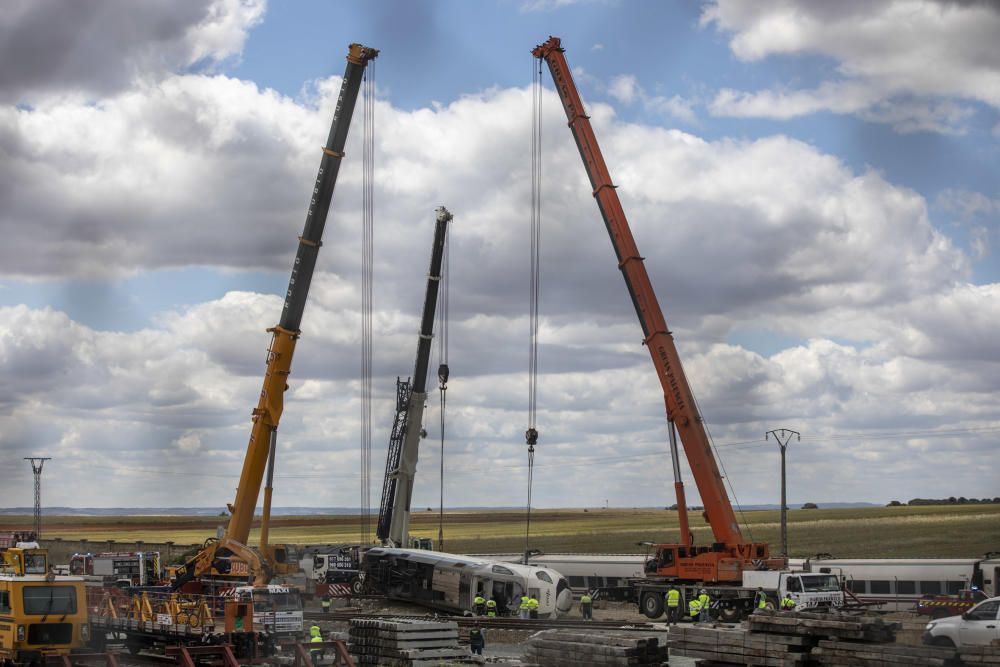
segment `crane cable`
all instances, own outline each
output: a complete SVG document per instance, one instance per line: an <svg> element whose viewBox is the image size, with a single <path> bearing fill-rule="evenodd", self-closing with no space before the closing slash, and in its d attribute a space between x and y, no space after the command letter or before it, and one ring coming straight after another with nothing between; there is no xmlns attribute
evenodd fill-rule
<svg viewBox="0 0 1000 667"><path fill-rule="evenodd" d="M529 367L528 427L525 433L526 442L528 447L528 479L524 560L527 565L529 549L534 457L538 436L536 425L537 401L539 304L540 280L541 167L542 95L542 60L533 58L533 75L532 94L533 100L531 150L531 202L530 283L529 326L530 330Z"/></svg>
<svg viewBox="0 0 1000 667"><path fill-rule="evenodd" d="M440 493L438 541L437 550L444 550L443 524L444 463L445 449L446 398L447 382L449 377L448 354L449 288L449 253L450 245L446 234L444 241L443 252L443 262L440 285L441 295L437 313L438 317L438 350L439 366L438 370L440 409Z"/></svg>
<svg viewBox="0 0 1000 667"><path fill-rule="evenodd" d="M362 248L362 387L361 480L361 544L368 544L371 540L371 507L370 492L371 484L373 393L373 261L374 223L373 209L374 159L374 62L369 62L365 74L363 90L363 165Z"/></svg>

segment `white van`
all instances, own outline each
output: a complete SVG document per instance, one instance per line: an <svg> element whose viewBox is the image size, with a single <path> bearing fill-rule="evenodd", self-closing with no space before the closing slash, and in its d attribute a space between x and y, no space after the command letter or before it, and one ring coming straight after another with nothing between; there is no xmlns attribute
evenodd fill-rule
<svg viewBox="0 0 1000 667"><path fill-rule="evenodd" d="M980 603L961 615L947 617L929 622L926 627L923 638L925 644L944 646L987 646L994 640L1000 639L1000 597L994 597Z"/></svg>

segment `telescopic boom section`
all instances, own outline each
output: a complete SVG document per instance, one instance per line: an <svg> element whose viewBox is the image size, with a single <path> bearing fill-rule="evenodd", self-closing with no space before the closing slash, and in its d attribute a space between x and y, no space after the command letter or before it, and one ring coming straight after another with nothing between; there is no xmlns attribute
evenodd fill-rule
<svg viewBox="0 0 1000 667"><path fill-rule="evenodd" d="M632 234L591 125L574 82L559 38L551 37L533 50L533 55L546 61L568 118L570 128L576 141L602 215L618 258L619 265L644 333L644 343L648 348L664 392L667 414L675 423L716 541L728 545L743 544L743 538L726 491L701 418L698 413L675 346Z"/></svg>
<svg viewBox="0 0 1000 667"><path fill-rule="evenodd" d="M322 157L290 279L279 324L268 331L273 335L268 354L266 371L258 405L252 412L253 426L235 500L231 507L232 514L224 538L246 545L268 459L271 432L277 428L283 409L283 399L296 342L300 334L299 328L340 166L350 123L367 63L378 55L378 51L358 44L351 44L347 58L347 64L328 139L322 150Z"/></svg>
<svg viewBox="0 0 1000 667"><path fill-rule="evenodd" d="M422 428L422 415L427 396L426 383L437 301L442 272L442 264L448 224L453 216L444 206L436 210L436 223L422 315L412 385L397 380L397 414L389 446L377 534L382 544L407 547L411 502Z"/></svg>

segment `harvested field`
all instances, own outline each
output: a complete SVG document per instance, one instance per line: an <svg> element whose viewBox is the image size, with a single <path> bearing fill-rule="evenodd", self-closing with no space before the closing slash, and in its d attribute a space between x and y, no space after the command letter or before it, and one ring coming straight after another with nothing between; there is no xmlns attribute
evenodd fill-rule
<svg viewBox="0 0 1000 667"><path fill-rule="evenodd" d="M976 557L1000 544L1000 505L977 505L839 509L793 510L789 511L789 548L793 557L805 557L821 552L832 552L838 557ZM532 545L549 552L642 552L636 541L676 539L677 513L660 509L545 509L532 511ZM44 536L71 539L196 543L214 535L216 527L225 517L139 516L135 517L44 517ZM522 510L483 510L445 513L445 548L457 552L516 552L523 548L524 518ZM357 516L276 516L272 522L272 542L298 543L349 542L359 539L359 521ZM779 542L778 511L746 511L743 516L754 539ZM438 512L414 512L411 530L416 536L437 538ZM0 530L30 528L31 516L0 519ZM699 542L711 541L707 525L693 528ZM255 529L251 542L258 537Z"/></svg>

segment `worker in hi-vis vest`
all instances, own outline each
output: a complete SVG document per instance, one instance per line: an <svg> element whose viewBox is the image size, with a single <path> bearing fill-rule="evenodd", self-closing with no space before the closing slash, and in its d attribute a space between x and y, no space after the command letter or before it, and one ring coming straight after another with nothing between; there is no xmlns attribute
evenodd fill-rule
<svg viewBox="0 0 1000 667"><path fill-rule="evenodd" d="M697 622L699 618L701 611L701 604L698 598L696 597L691 599L688 603L688 610L690 618L693 622Z"/></svg>
<svg viewBox="0 0 1000 667"><path fill-rule="evenodd" d="M676 587L672 586L666 595L666 599L667 621L668 625L678 623L680 619L680 610L681 596L680 592Z"/></svg>

